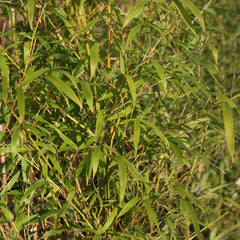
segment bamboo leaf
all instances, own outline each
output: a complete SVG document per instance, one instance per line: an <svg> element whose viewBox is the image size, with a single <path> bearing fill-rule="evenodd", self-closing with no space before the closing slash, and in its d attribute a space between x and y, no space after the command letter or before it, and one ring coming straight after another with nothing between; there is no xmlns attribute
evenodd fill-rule
<svg viewBox="0 0 240 240"><path fill-rule="evenodd" d="M136 156L138 148L138 146L140 138L140 119L135 119L134 122L134 140L135 156Z"/></svg>
<svg viewBox="0 0 240 240"><path fill-rule="evenodd" d="M234 126L233 119L232 110L228 103L223 103L223 115L225 131L225 135L227 143L228 148L231 156L233 157L235 149L234 130Z"/></svg>
<svg viewBox="0 0 240 240"><path fill-rule="evenodd" d="M156 70L158 75L162 81L165 93L167 93L167 82L163 67L156 61L153 59L151 59L151 61Z"/></svg>
<svg viewBox="0 0 240 240"><path fill-rule="evenodd" d="M126 43L126 47L131 43L136 36L137 33L139 33L142 26L141 24L138 24L132 28L129 33Z"/></svg>
<svg viewBox="0 0 240 240"><path fill-rule="evenodd" d="M96 41L92 46L90 50L90 65L91 79L95 74L95 73L98 63L98 61L99 47L97 43Z"/></svg>
<svg viewBox="0 0 240 240"><path fill-rule="evenodd" d="M192 1L188 0L178 0L181 1L188 9L189 7L189 9L194 16L195 16L203 30L204 32L205 30L205 25L203 17L200 11L197 7Z"/></svg>
<svg viewBox="0 0 240 240"><path fill-rule="evenodd" d="M150 200L148 197L147 199L143 200L143 202L147 211L148 217L150 221L151 230L153 230L155 223L157 227L158 225L158 223L157 216L154 210L151 205Z"/></svg>
<svg viewBox="0 0 240 240"><path fill-rule="evenodd" d="M19 88L17 90L17 94L18 100L17 102L19 114L19 121L22 122L24 118L25 112L25 98L24 93L22 89L23 88Z"/></svg>
<svg viewBox="0 0 240 240"><path fill-rule="evenodd" d="M155 132L163 141L168 147L169 145L169 141L167 139L155 124L149 121L145 120L141 120L144 124L152 128Z"/></svg>
<svg viewBox="0 0 240 240"><path fill-rule="evenodd" d="M100 231L101 234L106 232L111 225L113 221L117 214L118 210L118 209L119 208L115 207L107 219L106 223L104 225Z"/></svg>
<svg viewBox="0 0 240 240"><path fill-rule="evenodd" d="M189 28L196 37L197 37L196 31L195 30L187 13L182 5L179 1L180 0L173 0L174 3L182 17L184 21Z"/></svg>
<svg viewBox="0 0 240 240"><path fill-rule="evenodd" d="M50 154L48 154L48 156L52 163L55 168L58 172L59 173L62 175L63 173L62 169L60 165L60 164L55 157Z"/></svg>
<svg viewBox="0 0 240 240"><path fill-rule="evenodd" d="M3 194L10 190L17 181L18 180L20 175L20 171L18 171L10 180L7 184L3 189L0 194L0 196L3 196Z"/></svg>
<svg viewBox="0 0 240 240"><path fill-rule="evenodd" d="M91 161L92 165L93 177L94 178L98 168L99 164L99 162L101 154L101 148L100 146L96 146L94 150L91 155Z"/></svg>
<svg viewBox="0 0 240 240"><path fill-rule="evenodd" d="M103 126L104 122L104 119L105 111L103 108L98 114L96 124L95 136L96 138L95 142L97 142L99 138L102 131Z"/></svg>
<svg viewBox="0 0 240 240"><path fill-rule="evenodd" d="M118 218L124 215L134 207L136 206L138 202L143 198L139 197L134 197L134 198L130 200L130 201L126 203L120 212L118 216Z"/></svg>
<svg viewBox="0 0 240 240"><path fill-rule="evenodd" d="M187 200L185 200L185 204L188 209L189 213L190 213L190 217L193 224L195 230L199 239L202 240L203 240L202 235L200 229L198 218L196 213L191 203Z"/></svg>
<svg viewBox="0 0 240 240"><path fill-rule="evenodd" d="M35 4L34 6L34 0L28 0L28 5L27 3L28 11L28 15L29 23L32 30L32 22L33 22L35 7L34 9Z"/></svg>
<svg viewBox="0 0 240 240"><path fill-rule="evenodd" d="M43 179L40 179L36 181L32 184L30 186L25 192L20 202L20 207L23 203L32 192L33 192L39 187L48 183L47 182L46 180L42 178Z"/></svg>
<svg viewBox="0 0 240 240"><path fill-rule="evenodd" d="M24 63L26 68L29 64L30 60L31 51L30 46L31 48L31 43L30 41L26 41L24 44Z"/></svg>
<svg viewBox="0 0 240 240"><path fill-rule="evenodd" d="M132 79L129 75L126 75L126 79L128 83L129 88L132 96L133 102L136 102L136 92L135 85Z"/></svg>
<svg viewBox="0 0 240 240"><path fill-rule="evenodd" d="M128 13L124 22L123 27L123 28L127 26L131 21L142 13L144 5L149 1L147 0L141 0L143 1L138 1L135 5Z"/></svg>
<svg viewBox="0 0 240 240"><path fill-rule="evenodd" d="M91 111L94 112L93 98L92 91L90 87L90 84L86 81L81 81L82 88L85 96L86 98L87 103Z"/></svg>
<svg viewBox="0 0 240 240"><path fill-rule="evenodd" d="M69 85L60 79L52 75L47 75L45 78L54 84L57 89L61 92L62 92L69 98L81 107L79 108L82 108L81 102L72 89Z"/></svg>
<svg viewBox="0 0 240 240"><path fill-rule="evenodd" d="M126 186L127 186L127 167L123 160L122 159L116 158L118 163L119 172L120 184L120 202L122 202L124 198Z"/></svg>
<svg viewBox="0 0 240 240"><path fill-rule="evenodd" d="M63 132L62 132L58 129L52 125L52 128L54 128L62 139L70 146L74 149L77 150L78 148L78 146L71 140L66 136L65 136Z"/></svg>

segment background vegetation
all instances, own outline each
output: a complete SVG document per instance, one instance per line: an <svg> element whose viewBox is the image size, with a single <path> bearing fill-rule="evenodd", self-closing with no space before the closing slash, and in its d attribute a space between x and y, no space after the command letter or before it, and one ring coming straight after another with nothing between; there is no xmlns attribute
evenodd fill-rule
<svg viewBox="0 0 240 240"><path fill-rule="evenodd" d="M239 96L239 55L240 5L237 1L143 0L139 1L29 0L15 1L0 1L2 30L0 51L1 87L0 137L1 141L0 233L1 239L209 239L236 239L240 236L239 205L240 178L239 161Z"/></svg>

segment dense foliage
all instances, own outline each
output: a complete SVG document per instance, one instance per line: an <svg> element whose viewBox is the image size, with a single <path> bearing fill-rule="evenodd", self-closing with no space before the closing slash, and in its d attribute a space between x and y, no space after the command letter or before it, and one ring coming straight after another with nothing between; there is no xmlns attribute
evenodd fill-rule
<svg viewBox="0 0 240 240"><path fill-rule="evenodd" d="M130 1L44 0L0 1L2 20L0 67L1 72L0 105L1 142L0 229L0 239L195 239L236 239L240 235L239 210L239 167L239 133L233 130L239 127L239 54L237 50L239 42L239 16L240 4L235 1L227 1L153 0Z"/></svg>

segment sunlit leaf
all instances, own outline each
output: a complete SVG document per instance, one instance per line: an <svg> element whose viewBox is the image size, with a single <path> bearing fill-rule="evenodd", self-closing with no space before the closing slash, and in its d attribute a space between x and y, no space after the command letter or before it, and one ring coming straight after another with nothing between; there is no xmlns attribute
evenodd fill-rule
<svg viewBox="0 0 240 240"><path fill-rule="evenodd" d="M128 13L124 22L123 27L123 28L127 26L132 20L142 13L144 5L149 1L147 0L141 0L137 2L134 6Z"/></svg>
<svg viewBox="0 0 240 240"><path fill-rule="evenodd" d="M32 29L32 23L33 21L35 8L34 7L35 3L34 5L34 0L28 0L28 5L27 3L28 11L28 17L30 26Z"/></svg>
<svg viewBox="0 0 240 240"><path fill-rule="evenodd" d="M223 103L223 115L225 131L225 134L228 148L231 155L232 156L234 155L235 147L234 127L233 119L232 110L228 103Z"/></svg>
<svg viewBox="0 0 240 240"><path fill-rule="evenodd" d="M106 222L100 231L101 234L106 232L111 225L113 221L117 214L118 210L118 209L116 206L112 211L110 215L108 217Z"/></svg>
<svg viewBox="0 0 240 240"><path fill-rule="evenodd" d="M69 98L77 104L82 108L81 102L72 89L69 85L60 79L56 77L53 75L49 75L45 76L45 78L54 84L57 89L61 92L62 92Z"/></svg>
<svg viewBox="0 0 240 240"><path fill-rule="evenodd" d="M124 215L134 207L136 206L138 202L143 198L140 197L134 197L134 198L130 200L130 201L126 203L120 212L119 211L118 217L120 217Z"/></svg>
<svg viewBox="0 0 240 240"><path fill-rule="evenodd" d="M90 65L91 75L91 79L95 74L95 72L97 68L98 63L99 47L96 41L92 46L90 50Z"/></svg>
<svg viewBox="0 0 240 240"><path fill-rule="evenodd" d="M25 98L23 90L20 88L18 88L17 91L18 102L16 103L18 103L19 117L19 121L22 122L23 118L24 120L25 110Z"/></svg>

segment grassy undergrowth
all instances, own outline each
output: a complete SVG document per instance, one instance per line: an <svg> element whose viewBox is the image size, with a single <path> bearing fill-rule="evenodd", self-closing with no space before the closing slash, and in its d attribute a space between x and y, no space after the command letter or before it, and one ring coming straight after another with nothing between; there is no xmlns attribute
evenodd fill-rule
<svg viewBox="0 0 240 240"><path fill-rule="evenodd" d="M99 1L69 0L61 1L24 0L5 2L1 1L2 22L9 25L2 31L0 51L1 87L0 137L1 141L0 230L0 239L203 239L237 239L240 234L239 210L240 206L238 180L240 173L238 166L239 158L239 132L234 130L239 128L239 66L237 49L239 44L239 14L240 4L235 1L197 1L183 0Z"/></svg>

